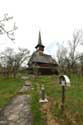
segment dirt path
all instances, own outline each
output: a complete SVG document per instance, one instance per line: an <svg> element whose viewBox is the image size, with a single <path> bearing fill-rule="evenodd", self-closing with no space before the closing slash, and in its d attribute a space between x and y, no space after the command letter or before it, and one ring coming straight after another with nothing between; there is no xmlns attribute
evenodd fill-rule
<svg viewBox="0 0 83 125"><path fill-rule="evenodd" d="M46 124L47 125L59 125L58 121L54 119L52 114L51 109L52 103L49 101L46 103L41 104L41 111L43 114L43 118Z"/></svg>
<svg viewBox="0 0 83 125"><path fill-rule="evenodd" d="M48 98L48 102L44 103L41 103L41 109L40 109L43 115L43 118L42 119L44 120L44 124L47 125L60 125L58 121L55 119L54 118L52 113L51 108L53 105L53 101L50 97L46 97ZM38 94L39 92L39 95L41 90L40 85L36 86L39 88L37 88L38 90Z"/></svg>
<svg viewBox="0 0 83 125"><path fill-rule="evenodd" d="M13 98L10 102L0 113L0 125L32 125L32 120L31 105L31 96L24 93L31 89L31 84L27 82L25 84L19 92L18 95Z"/></svg>

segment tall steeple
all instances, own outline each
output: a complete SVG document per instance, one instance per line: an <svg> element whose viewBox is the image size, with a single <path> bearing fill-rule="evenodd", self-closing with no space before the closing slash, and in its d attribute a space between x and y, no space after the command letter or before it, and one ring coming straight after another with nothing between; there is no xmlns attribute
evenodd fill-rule
<svg viewBox="0 0 83 125"><path fill-rule="evenodd" d="M39 51L44 51L44 45L42 44L41 35L40 30L39 32L38 43L35 48L37 49L37 51L41 50Z"/></svg>

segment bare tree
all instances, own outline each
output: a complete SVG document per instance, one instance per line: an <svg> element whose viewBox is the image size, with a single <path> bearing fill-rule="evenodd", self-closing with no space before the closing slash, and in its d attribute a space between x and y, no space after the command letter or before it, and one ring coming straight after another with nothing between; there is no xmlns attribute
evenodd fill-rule
<svg viewBox="0 0 83 125"><path fill-rule="evenodd" d="M27 62L29 57L31 57L29 55L30 51L28 49L24 48L18 48L18 53L15 54L15 56L16 64L19 68L24 62L25 61L27 60Z"/></svg>
<svg viewBox="0 0 83 125"><path fill-rule="evenodd" d="M82 30L78 30L73 33L73 37L72 41L68 41L69 47L69 58L72 71L73 70L74 70L77 59L77 58L79 55L79 53L77 51L78 47L83 43L83 34Z"/></svg>
<svg viewBox="0 0 83 125"><path fill-rule="evenodd" d="M3 50L5 51L1 53L1 62L3 69L5 66L6 71L8 74L9 76L9 73L13 74L14 78L15 77L18 71L21 66L25 61L28 62L29 54L29 50L27 49L21 48L20 47L16 53L12 48L6 48L6 50Z"/></svg>
<svg viewBox="0 0 83 125"><path fill-rule="evenodd" d="M61 72L65 72L69 74L72 72L76 72L80 69L79 66L80 68L79 62L80 56L80 52L78 52L79 47L82 46L83 40L83 34L82 30L76 30L78 31L74 31L73 35L73 39L70 41L68 41L68 46L65 47L63 42L62 45L59 45L58 43L57 56L58 62ZM82 57L81 61L83 59ZM82 61L81 62L82 64Z"/></svg>
<svg viewBox="0 0 83 125"><path fill-rule="evenodd" d="M59 68L60 72L64 72L62 73L66 72L67 62L68 64L67 60L67 56L68 52L66 47L64 47L64 43L63 42L61 46L58 42L58 48L56 53L59 66Z"/></svg>
<svg viewBox="0 0 83 125"><path fill-rule="evenodd" d="M0 35L6 34L9 39L11 40L15 40L14 32L17 28L16 23L14 21L12 28L10 29L7 28L7 23L11 20L13 20L13 17L9 17L8 14L4 14L4 15L0 20Z"/></svg>

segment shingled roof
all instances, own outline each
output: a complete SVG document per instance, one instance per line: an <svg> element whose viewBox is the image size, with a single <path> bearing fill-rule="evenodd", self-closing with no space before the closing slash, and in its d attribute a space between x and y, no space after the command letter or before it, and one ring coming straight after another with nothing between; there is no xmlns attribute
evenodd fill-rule
<svg viewBox="0 0 83 125"><path fill-rule="evenodd" d="M28 64L35 63L43 63L52 64L56 64L57 65L56 61L50 56L52 55L49 55L42 53L38 51L37 53L37 51L33 53L28 63Z"/></svg>

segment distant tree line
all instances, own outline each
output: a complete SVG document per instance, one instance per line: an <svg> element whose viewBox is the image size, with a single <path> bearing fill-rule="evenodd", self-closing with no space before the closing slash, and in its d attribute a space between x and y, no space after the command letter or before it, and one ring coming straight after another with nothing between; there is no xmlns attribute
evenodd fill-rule
<svg viewBox="0 0 83 125"><path fill-rule="evenodd" d="M24 48L18 48L18 50L17 51L13 51L15 50L11 48L7 48L2 52L0 54L0 74L4 76L2 77L4 77L8 78L12 76L13 77L15 78L17 74L21 68L23 63L26 62L27 63L28 62L29 54L29 50Z"/></svg>

